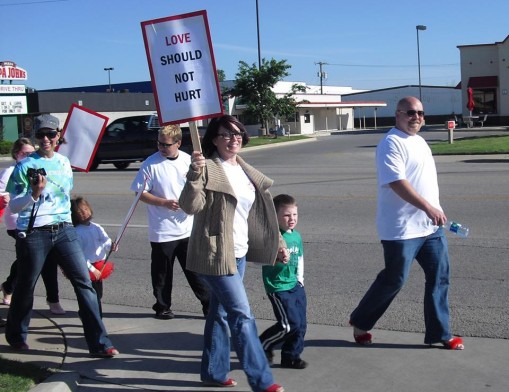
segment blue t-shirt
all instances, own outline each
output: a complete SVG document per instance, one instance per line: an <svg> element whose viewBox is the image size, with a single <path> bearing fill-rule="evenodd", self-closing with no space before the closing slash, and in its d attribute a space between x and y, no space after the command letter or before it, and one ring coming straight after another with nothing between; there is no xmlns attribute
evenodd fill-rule
<svg viewBox="0 0 509 392"><path fill-rule="evenodd" d="M28 168L40 169L45 168L47 183L39 199L35 204L36 218L33 226L36 227L63 222L71 222L70 201L70 194L73 187L73 173L68 158L60 154L55 152L52 158L43 157L35 152L25 159L17 163L5 189L10 193L11 199L22 197L32 193L27 174ZM31 203L21 211L18 216L17 225L17 230L26 230L31 216L33 203Z"/></svg>

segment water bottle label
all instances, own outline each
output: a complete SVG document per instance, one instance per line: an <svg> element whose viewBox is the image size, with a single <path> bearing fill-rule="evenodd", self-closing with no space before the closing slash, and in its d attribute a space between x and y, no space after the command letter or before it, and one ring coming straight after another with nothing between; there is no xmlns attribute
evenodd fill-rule
<svg viewBox="0 0 509 392"><path fill-rule="evenodd" d="M454 233L458 233L458 229L459 230L461 226L458 224L454 222L452 222L450 226L450 231Z"/></svg>

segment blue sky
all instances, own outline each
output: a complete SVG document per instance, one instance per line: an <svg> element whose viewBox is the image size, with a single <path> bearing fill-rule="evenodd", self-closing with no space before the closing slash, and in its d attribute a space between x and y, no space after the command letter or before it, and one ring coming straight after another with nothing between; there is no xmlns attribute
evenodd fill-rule
<svg viewBox="0 0 509 392"><path fill-rule="evenodd" d="M427 31L419 31L422 85L455 86L460 80L459 45L483 44L503 41L509 34L509 2L505 0L480 1L462 0L425 0L420 2L360 0L354 1L326 0L258 0L259 12L261 56L268 59L285 60L292 66L287 80L319 85L318 62L329 63L322 68L327 74L325 85L350 86L356 89L374 89L418 83L416 25L427 25ZM224 70L228 79L234 79L240 59L250 64L258 62L256 18L256 0L0 0L0 61L13 61L28 72L27 86L42 89L107 84L108 76L105 67L113 67L111 83L150 80L140 22L205 9L208 17L217 68Z"/></svg>

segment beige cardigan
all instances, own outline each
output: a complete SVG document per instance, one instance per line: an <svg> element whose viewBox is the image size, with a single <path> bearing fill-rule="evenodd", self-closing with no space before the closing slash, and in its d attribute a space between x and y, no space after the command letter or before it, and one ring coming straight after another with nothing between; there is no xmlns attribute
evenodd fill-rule
<svg viewBox="0 0 509 392"><path fill-rule="evenodd" d="M187 174L187 181L181 194L179 201L180 206L186 213L194 215L194 223L189 242L186 268L195 272L208 275L224 275L233 274L237 272L233 238L233 221L237 200L234 192L223 169L219 158L216 153L211 159L207 159L205 167L200 174L190 169ZM249 249L247 255L247 260L267 264L273 264L276 258L278 248L286 246L280 234L275 210L269 189L273 181L248 164L241 158L237 156L237 161L255 186L255 200L249 213L248 220L248 227Z"/></svg>

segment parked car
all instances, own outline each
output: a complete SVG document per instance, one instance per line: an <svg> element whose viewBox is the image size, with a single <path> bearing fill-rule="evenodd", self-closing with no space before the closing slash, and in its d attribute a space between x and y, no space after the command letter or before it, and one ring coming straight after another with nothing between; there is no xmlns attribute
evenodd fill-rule
<svg viewBox="0 0 509 392"><path fill-rule="evenodd" d="M160 127L157 115L139 115L119 118L110 123L106 128L98 148L90 170L95 170L100 164L111 163L118 169L126 169L131 163L142 161L152 154L157 151L157 139L158 131ZM181 127L182 131L182 141L180 149L188 153L192 153L192 142L190 134L189 127ZM204 134L205 127L199 127L200 136Z"/></svg>

